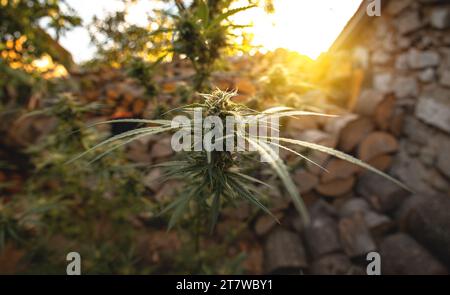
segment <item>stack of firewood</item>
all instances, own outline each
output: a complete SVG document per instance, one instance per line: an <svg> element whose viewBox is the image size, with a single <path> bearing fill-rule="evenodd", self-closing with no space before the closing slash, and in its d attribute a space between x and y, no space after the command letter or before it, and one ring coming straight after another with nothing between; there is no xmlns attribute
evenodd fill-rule
<svg viewBox="0 0 450 295"><path fill-rule="evenodd" d="M387 171L392 164L393 156L400 146L396 138L399 134L401 129L402 115L394 112L394 98L389 96L383 99L375 106L373 113L362 109L357 113L349 113L343 112L339 116L325 119L312 117L298 119L292 118L287 123L287 131L291 137L298 139L323 145L345 152L373 166L382 171ZM302 193L314 192L324 197L342 197L352 192L356 185L358 178L367 172L348 162L319 152L313 151L307 155L318 165L308 162L304 168L296 171L296 178L299 188Z"/></svg>
<svg viewBox="0 0 450 295"><path fill-rule="evenodd" d="M433 196L426 197L412 196L390 215L385 214L371 206L364 197L349 198L339 207L323 201L317 201L310 208L311 222L306 228L296 226L292 219L285 217L280 225L274 225L270 231L264 236L264 264L266 273L353 274L366 274L366 268L371 260L367 260L367 254L371 252L379 253L381 260L381 274L448 274L450 265L450 254L448 250L450 245L450 237L448 230L450 223L450 219L447 213L450 208L450 201L447 197Z"/></svg>
<svg viewBox="0 0 450 295"><path fill-rule="evenodd" d="M317 152L313 152L308 156L317 163L325 168L328 172L309 162L295 172L295 180L300 191L310 207L311 223L306 227L300 226L288 216L283 219L281 225L274 225L270 231L266 230L265 243L265 270L269 273L353 274L365 274L368 263L366 259L368 253L375 251L381 255L381 269L383 274L448 274L450 267L450 199L445 196L428 196L412 194L379 175L363 170L352 164ZM356 104L355 113L344 113L337 117L328 119L289 119L286 132L299 139L313 142L337 149L352 155L368 163L382 171L388 172L399 144L397 139L401 132L402 114L395 111L393 96L388 96L368 101L363 96Z"/></svg>

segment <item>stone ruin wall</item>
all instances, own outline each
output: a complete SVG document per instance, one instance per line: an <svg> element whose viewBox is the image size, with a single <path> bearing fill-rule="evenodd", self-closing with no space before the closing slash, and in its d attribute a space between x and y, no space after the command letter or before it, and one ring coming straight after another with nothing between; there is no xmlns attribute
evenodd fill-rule
<svg viewBox="0 0 450 295"><path fill-rule="evenodd" d="M450 165L450 1L422 0L397 0L389 2L383 9L381 16L375 17L367 27L363 29L359 40L354 44L353 51L355 58L365 70L365 81L360 95L375 101L392 94L395 98L395 112L403 117L403 130L399 139L400 146L391 168L391 173L419 193L428 195L449 193Z"/></svg>

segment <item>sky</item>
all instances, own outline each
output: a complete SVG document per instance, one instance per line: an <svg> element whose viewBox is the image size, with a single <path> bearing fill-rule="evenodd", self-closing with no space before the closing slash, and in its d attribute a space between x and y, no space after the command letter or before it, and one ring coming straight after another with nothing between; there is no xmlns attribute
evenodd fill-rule
<svg viewBox="0 0 450 295"><path fill-rule="evenodd" d="M83 21L83 26L77 28L68 32L65 36L61 37L60 42L65 48L71 52L75 61L78 62L86 61L93 57L95 53L95 47L90 43L90 39L88 31L86 27L89 25L95 15L100 18L105 17L108 13L123 9L123 3L118 0L65 0L76 11ZM133 24L145 25L147 21L147 14L154 6L151 0L139 0L136 5L130 8L130 12L126 20Z"/></svg>
<svg viewBox="0 0 450 295"><path fill-rule="evenodd" d="M271 15L266 14L261 8L246 10L235 17L235 21L240 24L253 24L251 31L254 35L254 44L259 45L268 50L273 50L281 47L300 52L314 59L327 50L342 30L347 22L358 8L362 0L274 0L275 8L275 13ZM84 27L74 29L61 38L61 44L71 52L76 62L89 60L95 53L95 49L90 43L89 35L85 26L90 23L94 15L101 17L107 13L121 9L123 4L117 0L66 0L83 19ZM132 7L126 21L137 24L146 24L147 15L155 4L150 0L140 0ZM244 5L247 2L243 0Z"/></svg>

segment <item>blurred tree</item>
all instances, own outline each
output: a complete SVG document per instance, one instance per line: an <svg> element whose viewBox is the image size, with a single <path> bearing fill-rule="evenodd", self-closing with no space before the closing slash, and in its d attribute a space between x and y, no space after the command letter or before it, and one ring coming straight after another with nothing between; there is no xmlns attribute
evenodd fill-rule
<svg viewBox="0 0 450 295"><path fill-rule="evenodd" d="M262 4L267 12L273 12L273 4L271 0L247 0L248 6L234 8L239 1L233 0L195 0L191 1L175 0L162 0L154 2L155 7L148 15L148 24L141 26L127 22L127 16L130 5L137 1L123 0L126 4L124 10L113 12L103 19L94 18L94 21L90 29L92 41L98 49L98 56L101 61L114 66L128 66L130 62L139 58L145 62L152 62L167 56L175 59L188 58L196 71L193 88L197 91L203 91L208 89L208 79L216 62L223 57L238 50L246 51L250 49L251 37L243 29L248 26L233 23L229 18L237 13Z"/></svg>
<svg viewBox="0 0 450 295"><path fill-rule="evenodd" d="M7 61L10 65L14 62L29 63L45 54L49 55L57 62L62 64L66 67L70 67L73 62L71 56L64 48L59 45L57 41L62 34L76 26L81 24L81 19L77 17L73 9L63 0L2 0L0 3L0 50L2 53L2 59ZM54 32L55 36L53 39L46 31ZM9 54L5 54L6 50Z"/></svg>
<svg viewBox="0 0 450 295"><path fill-rule="evenodd" d="M72 68L73 62L71 54L60 45L57 40L62 34L76 26L81 24L81 20L64 0L0 0L0 104L5 104L13 102L14 106L20 99L19 104L27 102L33 92L42 90L43 86L40 82L43 75L51 67L56 68L55 62L62 65L67 69ZM48 32L54 32L53 38Z"/></svg>

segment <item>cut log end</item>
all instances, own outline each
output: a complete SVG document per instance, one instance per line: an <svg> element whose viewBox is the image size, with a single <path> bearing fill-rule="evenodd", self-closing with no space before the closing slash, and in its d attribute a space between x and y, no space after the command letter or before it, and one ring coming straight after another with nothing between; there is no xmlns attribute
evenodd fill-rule
<svg viewBox="0 0 450 295"><path fill-rule="evenodd" d="M317 186L316 188L317 192L325 196L332 197L337 197L342 196L351 191L355 183L355 176L351 176L345 179L336 179L332 181L326 183L322 183Z"/></svg>
<svg viewBox="0 0 450 295"><path fill-rule="evenodd" d="M305 251L301 240L298 234L294 233L282 228L276 228L271 232L267 238L264 249L265 255L265 269L267 273L274 274L300 274L302 270L308 266Z"/></svg>

